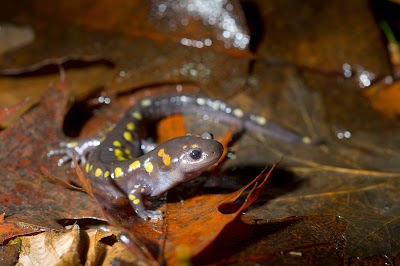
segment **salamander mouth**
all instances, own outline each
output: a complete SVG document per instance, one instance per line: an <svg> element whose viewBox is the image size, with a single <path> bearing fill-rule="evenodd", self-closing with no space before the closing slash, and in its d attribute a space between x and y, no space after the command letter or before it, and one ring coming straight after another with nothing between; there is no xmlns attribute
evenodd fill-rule
<svg viewBox="0 0 400 266"><path fill-rule="evenodd" d="M224 149L224 147L220 142L216 141L216 145L217 143L215 150L214 148L212 152L210 153L215 156L216 161L215 162L219 160L223 153Z"/></svg>
<svg viewBox="0 0 400 266"><path fill-rule="evenodd" d="M214 148L210 151L208 155L207 160L205 160L204 164L206 164L209 166L210 166L218 161L221 157L223 153L224 149L223 145L217 141L215 141Z"/></svg>

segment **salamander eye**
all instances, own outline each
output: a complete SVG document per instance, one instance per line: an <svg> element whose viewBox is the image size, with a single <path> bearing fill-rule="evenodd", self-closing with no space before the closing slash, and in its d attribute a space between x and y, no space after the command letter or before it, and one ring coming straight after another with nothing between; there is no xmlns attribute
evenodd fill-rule
<svg viewBox="0 0 400 266"><path fill-rule="evenodd" d="M191 149L189 152L189 156L194 160L198 160L202 158L202 153L201 149Z"/></svg>

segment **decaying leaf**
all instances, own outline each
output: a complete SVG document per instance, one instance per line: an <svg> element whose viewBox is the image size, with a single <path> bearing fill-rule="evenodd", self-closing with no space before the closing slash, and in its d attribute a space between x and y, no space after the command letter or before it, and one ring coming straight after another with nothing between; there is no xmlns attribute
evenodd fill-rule
<svg viewBox="0 0 400 266"><path fill-rule="evenodd" d="M79 226L76 225L62 233L59 233L52 231L47 232L33 236L20 237L22 241L20 257L18 262L24 265L45 265L43 264L52 265L60 264L71 265L78 265L80 261L80 256L83 247L80 243L81 233Z"/></svg>
<svg viewBox="0 0 400 266"><path fill-rule="evenodd" d="M194 82L205 85L217 84L227 93L231 94L244 85L246 79L249 63L252 57L248 51L249 35L243 13L237 1L215 2L207 9L199 2L188 3L187 1L172 2L168 1L133 1L121 0L117 2L99 1L88 3L83 10L80 3L67 4L42 0L28 2L26 9L13 8L11 1L0 11L0 15L3 19L30 25L35 38L31 43L0 55L0 73L12 75L39 70L50 64L60 64L73 60L81 60L87 62L105 60L117 63L116 76L109 84L113 90L125 91L135 87L149 86L153 84L168 83ZM219 67L226 64L236 65L228 71ZM161 12L162 8L166 8L166 12Z"/></svg>
<svg viewBox="0 0 400 266"><path fill-rule="evenodd" d="M39 167L44 166L57 176L61 171L48 160L46 155L51 146L56 147L61 137L61 126L64 114L62 104L66 104L66 92L62 87L58 89L54 89L47 93L40 105L22 117L18 122L1 133L0 174L3 181L0 190L0 197L1 207L5 214L5 222L12 231L2 231L2 237L1 242L14 236L51 229L64 229L57 221L65 218L102 217L101 211L87 195L81 192L66 189L62 186L58 186L43 178ZM47 141L43 141L44 136Z"/></svg>

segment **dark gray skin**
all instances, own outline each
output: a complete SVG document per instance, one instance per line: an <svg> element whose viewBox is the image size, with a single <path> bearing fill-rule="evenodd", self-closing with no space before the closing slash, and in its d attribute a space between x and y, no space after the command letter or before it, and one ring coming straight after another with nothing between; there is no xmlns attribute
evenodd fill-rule
<svg viewBox="0 0 400 266"><path fill-rule="evenodd" d="M219 160L223 152L223 146L217 141L212 139L210 134L206 133L201 136L193 136L191 135L175 138L161 144L153 150L146 154L134 159L104 164L90 156L88 161L96 161L95 166L87 172L88 177L93 181L92 184L105 190L110 194L119 197L123 196L129 198L132 207L139 216L144 219L162 219L162 215L161 211L146 210L143 201L143 196L158 196L162 194L178 184L189 180L199 176L200 174ZM103 176L95 176L96 169L102 169ZM110 177L104 178L105 171L110 171ZM122 171L116 176L115 168L120 168ZM121 191L126 194L121 196ZM134 163L134 167L129 167Z"/></svg>

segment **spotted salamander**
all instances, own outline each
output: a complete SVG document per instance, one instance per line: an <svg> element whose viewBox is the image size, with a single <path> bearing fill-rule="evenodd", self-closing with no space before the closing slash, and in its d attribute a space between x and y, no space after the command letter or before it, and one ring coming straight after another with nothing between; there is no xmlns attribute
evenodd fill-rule
<svg viewBox="0 0 400 266"><path fill-rule="evenodd" d="M179 113L188 114L196 114L205 119L213 118L235 125L241 130L248 130L279 138L289 142L310 144L314 142L311 138L302 136L260 116L251 114L246 114L239 108L233 107L221 101L194 95L172 95L168 94L144 99L130 109L103 140L89 139L63 144L63 149L50 151L47 155L64 154L58 163L60 165L71 159L77 153L84 166L84 170L91 181L92 185L116 197L127 197L136 213L143 219L161 219L163 214L159 211L147 210L143 204L142 196L158 196L178 184L198 176L210 166L217 162L223 151L223 146L217 141L213 139L211 133L205 133L200 136L189 135L175 138L159 145L152 150L144 154L143 150L144 124L152 123L166 116Z"/></svg>

